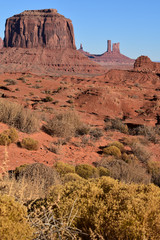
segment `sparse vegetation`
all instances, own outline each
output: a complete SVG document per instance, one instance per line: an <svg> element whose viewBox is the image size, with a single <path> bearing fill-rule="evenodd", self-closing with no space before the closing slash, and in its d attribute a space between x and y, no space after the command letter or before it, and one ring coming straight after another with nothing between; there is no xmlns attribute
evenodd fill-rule
<svg viewBox="0 0 160 240"><path fill-rule="evenodd" d="M17 83L17 81L12 79L5 79L4 82L6 82L8 86L11 85L16 85Z"/></svg>
<svg viewBox="0 0 160 240"><path fill-rule="evenodd" d="M81 122L79 118L75 113L75 112L70 111L65 113L56 115L53 119L49 120L47 124L45 125L44 126L44 130L49 134L54 136L66 138L74 136L78 134L78 135L82 135L86 134L88 128Z"/></svg>
<svg viewBox="0 0 160 240"><path fill-rule="evenodd" d="M38 131L39 129L39 120L34 113L27 109L24 109L24 107L16 103L7 101L5 100L0 100L0 121L20 130L20 131L28 133L32 133Z"/></svg>
<svg viewBox="0 0 160 240"><path fill-rule="evenodd" d="M107 119L107 120L105 119L106 124L105 128L106 132L108 130L113 130L111 129L117 130L125 134L128 134L128 129L127 125L122 122L123 121L117 118L115 119Z"/></svg>
<svg viewBox="0 0 160 240"><path fill-rule="evenodd" d="M20 144L22 148L26 148L28 150L38 150L39 146L39 142L38 141L28 137L28 138L21 139L23 140L20 142Z"/></svg>

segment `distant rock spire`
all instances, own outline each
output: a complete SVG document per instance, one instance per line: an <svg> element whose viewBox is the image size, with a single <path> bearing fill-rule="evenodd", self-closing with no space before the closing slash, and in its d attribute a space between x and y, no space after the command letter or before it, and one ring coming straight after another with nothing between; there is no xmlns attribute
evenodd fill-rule
<svg viewBox="0 0 160 240"><path fill-rule="evenodd" d="M111 52L111 40L107 40L107 52Z"/></svg>
<svg viewBox="0 0 160 240"><path fill-rule="evenodd" d="M80 49L83 50L82 42L80 45Z"/></svg>

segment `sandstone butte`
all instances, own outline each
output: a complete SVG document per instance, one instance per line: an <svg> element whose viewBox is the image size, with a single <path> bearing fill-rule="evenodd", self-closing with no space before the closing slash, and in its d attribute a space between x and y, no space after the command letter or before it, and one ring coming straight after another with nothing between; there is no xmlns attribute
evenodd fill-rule
<svg viewBox="0 0 160 240"><path fill-rule="evenodd" d="M141 57L137 58L134 64L134 69L138 71L149 72L151 72L160 73L160 63L156 62L152 62L149 57L145 56L139 56Z"/></svg>
<svg viewBox="0 0 160 240"><path fill-rule="evenodd" d="M42 10L33 10L25 11L21 13L7 19L6 22L4 44L4 48L0 52L0 72L14 71L15 72L26 71L36 73L48 73L50 74L56 71L70 72L74 72L93 73L103 72L102 68L97 64L91 61L86 57L82 54L76 50L73 26L71 20L66 18L58 13L56 9L46 9Z"/></svg>

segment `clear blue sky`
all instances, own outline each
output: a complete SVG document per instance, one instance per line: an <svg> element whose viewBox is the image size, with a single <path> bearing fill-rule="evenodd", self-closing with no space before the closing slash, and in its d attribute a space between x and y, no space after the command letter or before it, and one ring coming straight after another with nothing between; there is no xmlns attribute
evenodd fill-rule
<svg viewBox="0 0 160 240"><path fill-rule="evenodd" d="M122 53L132 58L136 58L141 55L147 55L154 61L160 61L160 0L106 0L83 0L79 1L73 0L25 0L27 1L19 0L7 0L0 4L0 36L4 37L5 19L26 10L52 8L57 9L59 13L72 20L73 23L77 49L82 42L84 50L93 53L99 54L106 51L107 40L109 39L113 42L120 42L120 49Z"/></svg>

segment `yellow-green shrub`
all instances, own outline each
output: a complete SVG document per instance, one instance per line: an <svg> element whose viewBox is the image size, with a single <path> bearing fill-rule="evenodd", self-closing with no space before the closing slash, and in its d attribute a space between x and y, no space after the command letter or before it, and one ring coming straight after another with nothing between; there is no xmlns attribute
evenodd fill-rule
<svg viewBox="0 0 160 240"><path fill-rule="evenodd" d="M71 214L74 216L77 211L78 212L72 223L73 226L79 229L84 233L90 234L89 228L90 229L100 235L105 239L114 240L131 240L150 239L155 240L159 239L160 225L160 189L152 184L148 185L129 184L129 185L119 182L108 177L104 177L86 181L85 184L82 182L69 182L63 186L54 186L51 191L48 200L48 204L49 206L53 204L54 206L54 212L57 218ZM89 236L81 235L82 239L89 239ZM57 199L58 201L58 207L55 206ZM72 208L72 213L70 212Z"/></svg>
<svg viewBox="0 0 160 240"><path fill-rule="evenodd" d="M14 201L14 199L8 196L3 195L0 195L0 239L3 240L28 240L33 239L33 229L32 229L27 221L27 212L25 207Z"/></svg>
<svg viewBox="0 0 160 240"><path fill-rule="evenodd" d="M107 146L115 146L120 149L121 152L124 151L124 145L118 141L115 141L111 143Z"/></svg>
<svg viewBox="0 0 160 240"><path fill-rule="evenodd" d="M117 158L121 158L121 152L119 148L115 146L111 146L107 147L103 149L103 153L107 155L112 155L116 157Z"/></svg>
<svg viewBox="0 0 160 240"><path fill-rule="evenodd" d="M84 179L77 174L75 173L68 173L64 175L63 179L62 179L64 183L66 183L72 181L86 181Z"/></svg>
<svg viewBox="0 0 160 240"><path fill-rule="evenodd" d="M75 166L72 165L67 163L62 162L58 161L60 162L56 162L54 166L57 172L62 176L68 173L75 173Z"/></svg>
<svg viewBox="0 0 160 240"><path fill-rule="evenodd" d="M22 138L21 144L20 142L21 147L26 148L28 150L38 150L39 145L38 141L31 138L24 138L23 140Z"/></svg>
<svg viewBox="0 0 160 240"><path fill-rule="evenodd" d="M8 145L12 143L17 141L18 139L18 134L15 128L10 128L10 129L3 131L0 135L0 145Z"/></svg>
<svg viewBox="0 0 160 240"><path fill-rule="evenodd" d="M97 177L99 176L98 169L90 165L86 164L79 164L81 165L77 165L75 168L76 173L83 178L87 179L90 178Z"/></svg>
<svg viewBox="0 0 160 240"><path fill-rule="evenodd" d="M4 133L1 133L0 136L0 145L10 145L11 143L11 141L8 135Z"/></svg>
<svg viewBox="0 0 160 240"><path fill-rule="evenodd" d="M99 173L99 175L100 177L105 176L109 176L110 173L108 169L102 166L101 166L97 168Z"/></svg>

